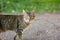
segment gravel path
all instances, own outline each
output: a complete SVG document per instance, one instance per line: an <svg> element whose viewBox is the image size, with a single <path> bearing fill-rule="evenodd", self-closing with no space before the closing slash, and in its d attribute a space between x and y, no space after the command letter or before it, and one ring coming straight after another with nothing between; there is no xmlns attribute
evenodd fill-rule
<svg viewBox="0 0 60 40"><path fill-rule="evenodd" d="M27 29L23 31L23 40L60 40L60 14L50 14L46 13L44 14L36 14L36 16L35 20L31 23Z"/></svg>

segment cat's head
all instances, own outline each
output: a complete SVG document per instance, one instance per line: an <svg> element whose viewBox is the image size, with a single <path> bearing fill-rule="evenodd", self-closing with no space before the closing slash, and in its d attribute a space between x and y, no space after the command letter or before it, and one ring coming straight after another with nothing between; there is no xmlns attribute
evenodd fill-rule
<svg viewBox="0 0 60 40"><path fill-rule="evenodd" d="M30 11L32 12L27 12L24 10L23 9L24 21L27 23L29 23L31 19L34 19L35 17L35 10Z"/></svg>

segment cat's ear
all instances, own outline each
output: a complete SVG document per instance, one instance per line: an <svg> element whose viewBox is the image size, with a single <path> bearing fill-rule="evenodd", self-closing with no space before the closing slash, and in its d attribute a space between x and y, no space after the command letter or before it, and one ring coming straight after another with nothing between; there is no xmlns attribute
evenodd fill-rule
<svg viewBox="0 0 60 40"><path fill-rule="evenodd" d="M36 13L35 10L32 10L31 13L34 14Z"/></svg>
<svg viewBox="0 0 60 40"><path fill-rule="evenodd" d="M25 16L27 16L27 14L25 10L23 10L22 14Z"/></svg>
<svg viewBox="0 0 60 40"><path fill-rule="evenodd" d="M26 11L24 9L23 12L24 17L27 17L28 15Z"/></svg>
<svg viewBox="0 0 60 40"><path fill-rule="evenodd" d="M23 9L23 13L26 13L25 9L24 11Z"/></svg>
<svg viewBox="0 0 60 40"><path fill-rule="evenodd" d="M32 10L31 15L32 18L30 19L34 19L35 17L35 12L36 14L35 10Z"/></svg>

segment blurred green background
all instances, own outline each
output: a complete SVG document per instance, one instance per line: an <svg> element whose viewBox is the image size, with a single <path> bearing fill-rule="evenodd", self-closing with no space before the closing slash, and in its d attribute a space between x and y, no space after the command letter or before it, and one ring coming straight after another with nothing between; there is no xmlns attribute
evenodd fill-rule
<svg viewBox="0 0 60 40"><path fill-rule="evenodd" d="M27 11L30 11L34 9L35 10L37 11L35 12L59 12L60 10L60 0L0 0L0 12L9 12L7 13L16 12L22 12L23 9Z"/></svg>

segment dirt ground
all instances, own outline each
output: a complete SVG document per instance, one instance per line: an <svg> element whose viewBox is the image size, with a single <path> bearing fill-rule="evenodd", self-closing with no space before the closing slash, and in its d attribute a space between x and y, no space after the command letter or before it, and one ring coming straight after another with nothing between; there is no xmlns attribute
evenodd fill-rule
<svg viewBox="0 0 60 40"><path fill-rule="evenodd" d="M51 14L53 13L49 14L51 13L45 13L43 14L36 14L36 16L32 23L23 31L23 37L22 35L23 40L60 40L60 14L58 13L54 14L56 13Z"/></svg>

